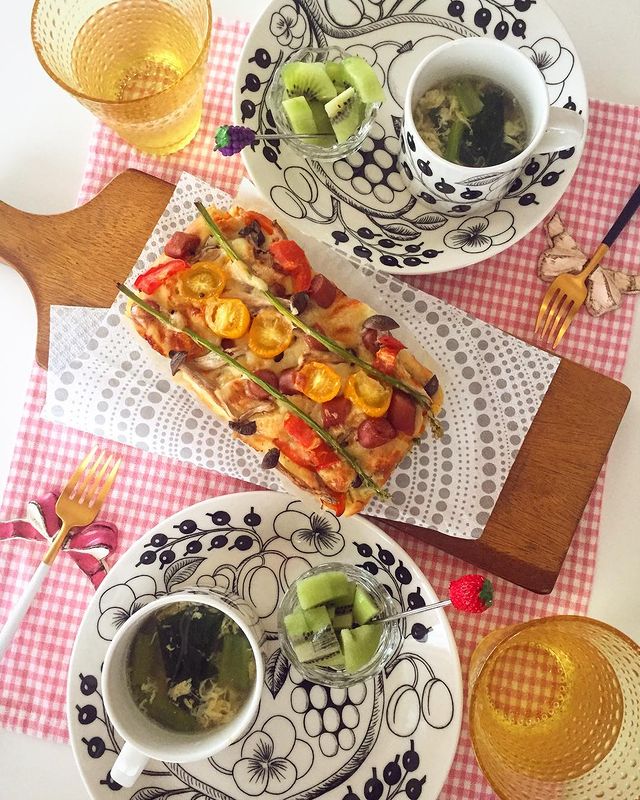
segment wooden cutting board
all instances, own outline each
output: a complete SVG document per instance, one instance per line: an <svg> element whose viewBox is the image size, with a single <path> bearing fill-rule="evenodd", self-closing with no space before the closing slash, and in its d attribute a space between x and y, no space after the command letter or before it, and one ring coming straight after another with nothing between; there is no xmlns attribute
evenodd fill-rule
<svg viewBox="0 0 640 800"><path fill-rule="evenodd" d="M393 523L392 528L408 532L441 549L537 593L551 593L575 531L630 398L628 387L563 358L518 455L481 538L472 542L402 523ZM17 269L29 286L36 304L38 323L36 357L39 364L47 367L50 306L54 304L109 307L115 297L115 281L125 279L168 201L175 186L145 174L130 169L113 180L97 197L82 207L61 214L41 216L20 211L0 202L0 259ZM589 412L597 398L598 413Z"/></svg>

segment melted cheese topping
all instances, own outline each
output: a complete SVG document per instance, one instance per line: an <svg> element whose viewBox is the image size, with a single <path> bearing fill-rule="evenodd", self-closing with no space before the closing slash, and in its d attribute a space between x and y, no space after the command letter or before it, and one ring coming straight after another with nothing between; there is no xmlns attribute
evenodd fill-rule
<svg viewBox="0 0 640 800"><path fill-rule="evenodd" d="M238 375L237 370L223 363L212 369L202 368L190 358L176 376L213 412L225 419L251 418L256 421L257 432L249 436L237 436L257 450L263 452L273 447L275 441L282 433L287 409L275 400L260 401L247 392L248 379ZM237 235L244 225L242 209L231 209L231 217L224 219L223 230L235 251L252 268L250 273L242 262L229 260L221 252L212 238L205 239L204 249L208 260L214 260L225 272L227 280L221 297L234 297L243 300L253 315L270 304L260 291L277 282L290 293L292 278L276 268L268 251L269 243L285 237L279 226L259 249L247 238ZM373 308L338 291L335 301L329 308L322 308L311 300L301 317L308 325L319 330L370 363L374 357L362 344L362 323L376 312ZM348 449L379 486L384 485L393 470L411 448L413 438L399 432L393 440L376 448L365 449L357 442L357 427L368 417L353 405L343 425L330 430ZM281 454L278 468L287 473L292 480L321 499L328 496L327 491L347 494L346 514L355 513L364 507L374 492L364 487L352 488L355 471L342 460L326 468L311 471ZM286 369L299 367L307 361L324 361L339 373L344 382L355 367L332 353L309 346L302 331L295 329L292 342L279 360L261 358L247 348L247 335L236 340L231 354L251 371L267 369L279 375ZM188 326L215 344L221 341L206 325L202 306L181 296L177 278L172 278L157 290L151 299L171 314L178 327ZM399 352L396 364L396 376L420 391L432 373L405 349ZM150 317L146 324L135 321L138 330L155 348L166 354L183 334L168 335L166 328ZM300 394L289 396L294 403L322 425L322 407ZM426 414L417 408L415 437L423 434L427 421ZM203 236L209 231L200 217L186 230ZM212 692L212 704L220 711L223 695ZM443 402L440 388L433 403L436 414Z"/></svg>

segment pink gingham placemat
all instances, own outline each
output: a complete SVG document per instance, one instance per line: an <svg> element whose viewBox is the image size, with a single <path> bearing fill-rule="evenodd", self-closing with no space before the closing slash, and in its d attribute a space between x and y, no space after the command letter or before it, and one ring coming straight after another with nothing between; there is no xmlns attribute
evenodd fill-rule
<svg viewBox="0 0 640 800"><path fill-rule="evenodd" d="M88 580L66 556L62 556L6 655L0 673L0 723L3 727L60 741L66 740L65 675L75 633L93 590ZM216 127L230 120L233 70L248 27L244 24L215 22L216 39L211 55L203 127L195 141L182 152L161 160L135 152L104 127L96 126L80 198L83 202L123 169L134 167L174 182L184 169L231 193L242 176L241 161L213 156L209 147ZM585 250L595 246L640 178L640 109L592 101L589 137L581 166L558 208ZM240 481L111 442L103 444L124 457L124 465L102 515L120 526L120 552L161 519L190 504L211 496L251 488ZM409 279L412 283L520 337L530 340L532 323L544 287L535 276L535 261L546 243L540 227L505 253L461 272ZM586 612L595 563L604 474L600 476L552 595L540 597L496 578L497 607L479 617L450 614L464 671L476 642L492 629L538 616ZM96 438L39 419L45 392L45 373L34 367L0 517L23 515L26 501L47 489L59 487ZM618 379L623 371L633 316L633 300L627 297L621 310L595 320L582 313L561 345L560 353ZM0 625L24 587L38 561L39 549L30 542L20 541L2 545L4 556L0 561ZM479 771L472 753L467 728L464 724L459 748L441 798L445 800L478 800L495 796ZM449 581L469 570L464 563L406 536L395 536L422 567L438 595L446 596ZM640 225L631 226L620 237L608 263L634 272L640 251Z"/></svg>

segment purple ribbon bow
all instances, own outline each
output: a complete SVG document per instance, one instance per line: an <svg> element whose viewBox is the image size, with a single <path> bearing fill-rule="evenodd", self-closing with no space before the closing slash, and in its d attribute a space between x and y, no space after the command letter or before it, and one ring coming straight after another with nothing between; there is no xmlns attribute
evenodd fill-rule
<svg viewBox="0 0 640 800"><path fill-rule="evenodd" d="M78 529L67 538L63 549L88 577L96 589L107 574L107 566L105 560L117 547L117 528L113 523L96 521L85 527ZM27 503L26 518L22 518L0 522L0 540L25 539L51 541L61 526L61 521L54 510L59 495L49 492L40 498Z"/></svg>

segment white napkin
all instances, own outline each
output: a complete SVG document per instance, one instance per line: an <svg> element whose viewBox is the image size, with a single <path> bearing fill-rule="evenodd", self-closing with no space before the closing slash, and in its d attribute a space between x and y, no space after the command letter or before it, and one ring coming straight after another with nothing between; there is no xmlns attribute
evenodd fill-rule
<svg viewBox="0 0 640 800"><path fill-rule="evenodd" d="M445 392L445 410L440 418L445 434L437 441L429 432L402 462L387 485L393 499L388 505L374 499L365 510L373 515L429 527L449 535L474 539L481 535L519 449L559 364L559 359L526 344L421 291L416 290L393 276L348 262L325 245L287 227L288 232L303 245L312 264L349 293L402 323L397 336L436 370ZM119 295L110 310L52 308L51 341L46 404L43 413L48 419L211 469L273 489L283 488L277 473L260 469L260 456L231 437L226 424L212 417L186 390L172 382L167 359L160 357L134 332L123 316L125 300ZM195 216L194 200L226 207L232 200L226 195L185 172L131 274L134 278L154 261L173 232L184 229ZM276 213L247 181L242 184L236 202L275 217Z"/></svg>

